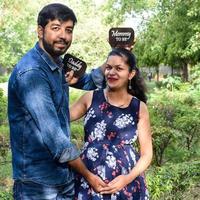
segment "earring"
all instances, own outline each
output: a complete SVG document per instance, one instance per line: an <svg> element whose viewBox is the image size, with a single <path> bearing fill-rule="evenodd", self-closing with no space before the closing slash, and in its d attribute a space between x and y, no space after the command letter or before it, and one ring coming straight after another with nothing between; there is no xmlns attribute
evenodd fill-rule
<svg viewBox="0 0 200 200"><path fill-rule="evenodd" d="M131 80L129 80L128 87L129 90L132 90Z"/></svg>

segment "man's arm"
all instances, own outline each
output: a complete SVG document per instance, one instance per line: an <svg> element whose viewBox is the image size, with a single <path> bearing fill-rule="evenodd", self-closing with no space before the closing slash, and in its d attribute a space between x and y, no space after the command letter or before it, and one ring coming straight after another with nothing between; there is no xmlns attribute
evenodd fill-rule
<svg viewBox="0 0 200 200"><path fill-rule="evenodd" d="M88 170L80 158L77 158L77 159L70 161L68 161L68 164L79 173L86 179L93 189L97 192L101 192L103 188L107 188L107 184L103 182L99 176L95 175Z"/></svg>
<svg viewBox="0 0 200 200"><path fill-rule="evenodd" d="M89 90L93 90L97 88L104 88L105 86L104 69L104 63L103 65L95 69L92 69L90 73L85 73L79 80L77 79L73 79L73 73L70 74L66 79L66 80L70 86L78 89ZM75 82L77 83L74 83Z"/></svg>
<svg viewBox="0 0 200 200"><path fill-rule="evenodd" d="M46 78L45 74L41 74L38 70L31 70L26 72L19 77L17 82L18 98L22 100L22 102L33 120L39 132L38 137L42 137L44 145L47 149L52 155L52 159L61 163L66 163L72 167L84 176L89 183L94 189L95 191L100 192L102 188L106 185L99 177L93 174L87 169L82 161L79 157L80 154L79 151L74 144L72 144L70 140L69 135L65 134L61 128L60 122L58 118L56 109L53 102L51 95L51 90L47 79ZM68 126L68 131L70 131L69 128Z"/></svg>
<svg viewBox="0 0 200 200"><path fill-rule="evenodd" d="M75 145L71 143L69 135L70 128L66 126L68 134L63 132L52 97L52 90L46 75L41 73L37 70L30 70L20 75L17 79L17 83L16 88L18 92L18 97L24 105L26 111L33 121L35 125L36 130L39 134L38 135L42 140L44 145L49 151L52 155L52 159L62 163L71 160L73 160L79 157L79 152Z"/></svg>

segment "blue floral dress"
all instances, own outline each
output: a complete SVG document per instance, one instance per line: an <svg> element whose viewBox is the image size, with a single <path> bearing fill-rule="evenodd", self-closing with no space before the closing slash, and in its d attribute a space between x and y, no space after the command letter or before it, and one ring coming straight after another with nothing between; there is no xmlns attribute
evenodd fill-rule
<svg viewBox="0 0 200 200"><path fill-rule="evenodd" d="M86 114L84 121L85 139L85 143L82 152L81 157L88 169L102 178L107 183L111 181L116 177L123 174L128 174L135 165L139 158L138 152L134 149L133 145L137 139L137 129L138 115L140 102L137 98L133 97L128 107L124 108L117 107L110 104L106 101L103 90L95 90L93 96L92 103ZM77 175L75 185L75 199L82 200L147 200L149 199L143 174L139 176L133 181L116 194L102 195L96 192L90 187L85 179L79 175Z"/></svg>

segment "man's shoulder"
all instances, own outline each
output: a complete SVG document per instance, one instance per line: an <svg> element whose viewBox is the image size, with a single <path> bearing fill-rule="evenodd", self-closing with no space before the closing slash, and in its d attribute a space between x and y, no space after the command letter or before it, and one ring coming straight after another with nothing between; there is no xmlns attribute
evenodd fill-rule
<svg viewBox="0 0 200 200"><path fill-rule="evenodd" d="M17 71L25 71L36 68L39 68L41 64L42 61L43 63L43 60L41 58L34 49L33 47L32 49L27 52L19 61L16 65Z"/></svg>

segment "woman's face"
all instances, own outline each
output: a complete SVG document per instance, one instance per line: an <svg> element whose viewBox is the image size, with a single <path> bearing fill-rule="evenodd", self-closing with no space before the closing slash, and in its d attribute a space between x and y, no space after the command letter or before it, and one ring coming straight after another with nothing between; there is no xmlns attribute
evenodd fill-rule
<svg viewBox="0 0 200 200"><path fill-rule="evenodd" d="M105 72L105 76L107 84L107 86L111 89L127 89L128 81L132 79L135 74L135 71L130 72L129 70L129 66L125 63L125 58L117 55L111 55L113 56L109 56L106 63Z"/></svg>

